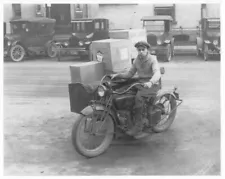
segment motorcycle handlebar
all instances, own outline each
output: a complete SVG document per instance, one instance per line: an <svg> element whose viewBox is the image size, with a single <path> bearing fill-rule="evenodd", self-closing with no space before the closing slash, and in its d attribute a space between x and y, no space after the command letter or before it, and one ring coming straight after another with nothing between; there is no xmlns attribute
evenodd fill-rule
<svg viewBox="0 0 225 179"><path fill-rule="evenodd" d="M129 87L129 88L124 91L120 93L115 91L113 91L113 94L116 94L121 95L128 92L130 89L137 85L139 85L143 86L143 83L134 83L134 84Z"/></svg>

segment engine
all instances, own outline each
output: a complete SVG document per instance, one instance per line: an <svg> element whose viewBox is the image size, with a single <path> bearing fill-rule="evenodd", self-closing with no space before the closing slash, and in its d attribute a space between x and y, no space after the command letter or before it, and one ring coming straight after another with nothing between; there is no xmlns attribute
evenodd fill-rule
<svg viewBox="0 0 225 179"><path fill-rule="evenodd" d="M132 110L135 103L135 96L131 94L127 94L125 95L120 96L122 95L120 95L114 98L114 101L113 99L116 109L119 110L130 110L128 111Z"/></svg>

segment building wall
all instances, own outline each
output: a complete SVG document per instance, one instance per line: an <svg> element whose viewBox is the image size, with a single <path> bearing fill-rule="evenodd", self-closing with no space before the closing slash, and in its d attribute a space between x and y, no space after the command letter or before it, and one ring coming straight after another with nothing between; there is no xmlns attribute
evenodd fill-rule
<svg viewBox="0 0 225 179"><path fill-rule="evenodd" d="M121 29L138 28L142 28L141 19L144 16L148 16L153 15L153 4L141 4L137 5L99 5L98 13L94 15L96 16L94 17L100 17L109 19L110 23L110 29Z"/></svg>
<svg viewBox="0 0 225 179"><path fill-rule="evenodd" d="M220 7L221 7L219 3L216 4L216 3L212 4L207 4L206 7L206 16L211 17L216 17L216 18L220 17Z"/></svg>
<svg viewBox="0 0 225 179"><path fill-rule="evenodd" d="M173 26L175 27L173 28L179 28L181 26L183 28L197 28L195 27L199 25L199 22L201 18L201 4L176 4L176 18L177 24Z"/></svg>
<svg viewBox="0 0 225 179"><path fill-rule="evenodd" d="M21 4L21 14L22 18L25 18L36 17L36 5L34 4Z"/></svg>
<svg viewBox="0 0 225 179"><path fill-rule="evenodd" d="M24 18L35 17L36 15L36 4L21 4L21 17ZM6 22L6 23L10 21L14 16L14 13L12 8L12 4L4 4L4 22Z"/></svg>
<svg viewBox="0 0 225 179"><path fill-rule="evenodd" d="M12 4L4 4L4 10L3 8L4 13L4 17L2 18L4 18L4 22L9 22L11 19L11 17L12 19L14 14L13 13Z"/></svg>
<svg viewBox="0 0 225 179"><path fill-rule="evenodd" d="M154 4L148 4L116 5L109 4L99 5L91 5L90 3L89 8L89 17L99 17L108 18L110 21L110 28L113 29L121 29L136 28L140 28L142 27L140 19L144 16L150 16L154 15ZM172 27L176 28L180 28L180 27L184 28L193 29L197 27L201 18L201 4L176 4L175 6L176 19L177 23ZM220 4L207 4L207 12L206 14L211 17L220 17Z"/></svg>

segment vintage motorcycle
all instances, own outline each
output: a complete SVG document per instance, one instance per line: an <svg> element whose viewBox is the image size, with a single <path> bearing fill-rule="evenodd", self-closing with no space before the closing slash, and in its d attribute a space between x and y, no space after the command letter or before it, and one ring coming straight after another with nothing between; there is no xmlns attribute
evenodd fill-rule
<svg viewBox="0 0 225 179"><path fill-rule="evenodd" d="M98 86L97 91L98 96L97 100L90 100L88 105L82 110L80 112L79 116L75 122L72 131L72 142L77 152L86 157L95 157L105 152L113 140L119 132L126 133L134 124L134 112L133 108L135 103L135 96L137 91L137 87L144 84L139 82L140 78L121 79L119 80L111 79L111 75L105 75ZM177 91L176 86L174 89L168 92L164 92L160 89L157 93L152 96L145 99L143 114L144 124L144 131L149 133L149 135L165 131L169 128L175 119L177 108L182 102ZM165 71L164 68L160 68L162 75Z"/></svg>

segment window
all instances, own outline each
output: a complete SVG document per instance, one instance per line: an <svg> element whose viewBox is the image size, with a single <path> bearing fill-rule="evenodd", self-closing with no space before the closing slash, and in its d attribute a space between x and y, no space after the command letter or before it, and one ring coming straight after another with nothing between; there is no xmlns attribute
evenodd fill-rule
<svg viewBox="0 0 225 179"><path fill-rule="evenodd" d="M21 17L21 5L19 4L12 4L12 8L14 13L14 16L18 18Z"/></svg>
<svg viewBox="0 0 225 179"><path fill-rule="evenodd" d="M97 22L95 24L95 29L98 30L100 29L100 24L101 23Z"/></svg>
<svg viewBox="0 0 225 179"><path fill-rule="evenodd" d="M105 29L104 22L101 22L101 28L102 30Z"/></svg>
<svg viewBox="0 0 225 179"><path fill-rule="evenodd" d="M175 4L172 4L168 5L155 5L154 8L154 14L157 15L168 15L172 17L173 18L173 22L176 23L175 12Z"/></svg>

